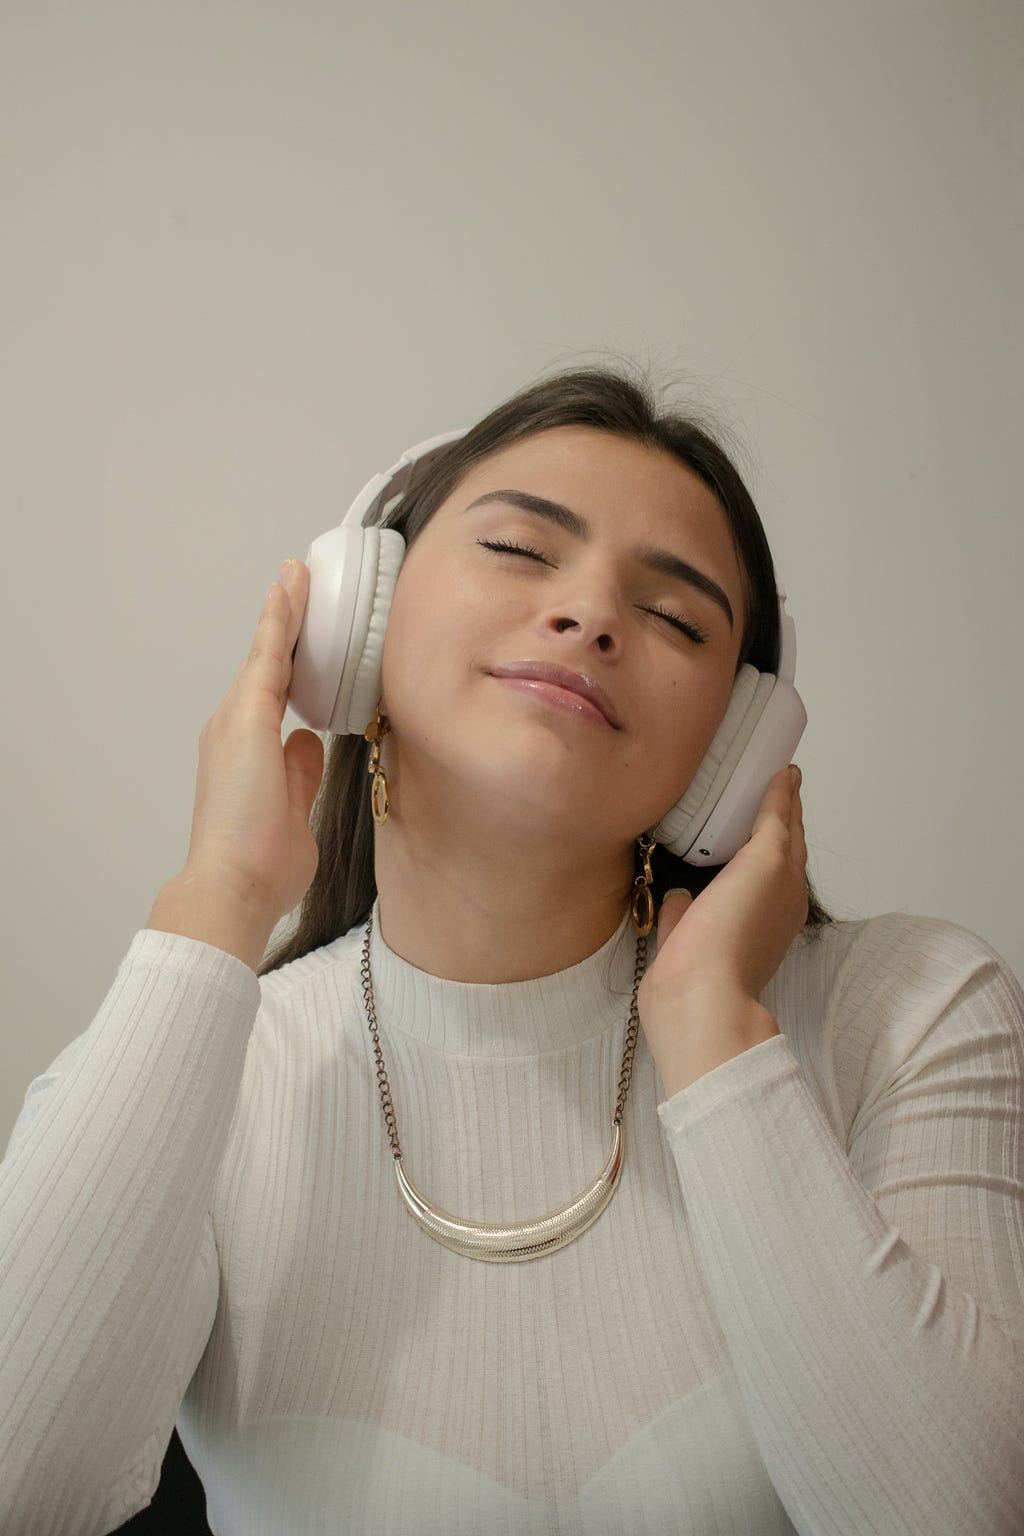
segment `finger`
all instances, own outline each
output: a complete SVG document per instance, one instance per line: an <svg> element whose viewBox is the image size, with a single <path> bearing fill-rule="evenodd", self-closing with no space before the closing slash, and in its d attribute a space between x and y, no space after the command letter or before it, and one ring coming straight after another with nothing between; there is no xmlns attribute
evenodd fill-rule
<svg viewBox="0 0 1024 1536"><path fill-rule="evenodd" d="M280 582L274 582L268 588L249 652L247 662L255 662L268 655L280 656L281 642L287 623L288 609L285 601L286 595Z"/></svg>
<svg viewBox="0 0 1024 1536"><path fill-rule="evenodd" d="M684 889L677 888L666 892L659 910L657 929L657 942L659 951L694 900L692 895Z"/></svg>
<svg viewBox="0 0 1024 1536"><path fill-rule="evenodd" d="M286 645L289 662L292 658L300 629L309 591L310 575L309 568L300 560L288 560L282 567L281 579L289 598L290 612L286 629Z"/></svg>
<svg viewBox="0 0 1024 1536"><path fill-rule="evenodd" d="M253 636L249 651L237 668L228 699L249 687L254 681L261 687L269 686L270 672L267 659L271 654L271 634L275 619L274 606L281 601L281 593L277 584L272 584L265 595L256 629ZM275 680L278 673L274 671Z"/></svg>
<svg viewBox="0 0 1024 1536"><path fill-rule="evenodd" d="M297 729L290 733L284 746L284 756L288 796L292 808L299 812L307 825L322 778L324 762L324 746L319 736L311 730Z"/></svg>
<svg viewBox="0 0 1024 1536"><path fill-rule="evenodd" d="M308 595L309 581L309 571L302 561L288 560L282 566L280 582L286 593L289 604L282 641L282 651L279 676L278 697L283 709L286 703L292 678L294 655Z"/></svg>
<svg viewBox="0 0 1024 1536"><path fill-rule="evenodd" d="M790 820L791 853L793 858L801 867L806 865L807 859L807 849L802 809L802 801L798 785L792 797Z"/></svg>
<svg viewBox="0 0 1024 1536"><path fill-rule="evenodd" d="M290 600L284 586L279 581L272 584L267 592L253 639L249 655L239 670L238 681L249 682L261 689L266 688L275 693L283 704L282 678L286 661L290 667L290 656L286 648L290 613Z"/></svg>
<svg viewBox="0 0 1024 1536"><path fill-rule="evenodd" d="M796 788L794 777L787 766L774 775L768 785L752 829L752 837L760 831L772 828L789 836L792 803Z"/></svg>

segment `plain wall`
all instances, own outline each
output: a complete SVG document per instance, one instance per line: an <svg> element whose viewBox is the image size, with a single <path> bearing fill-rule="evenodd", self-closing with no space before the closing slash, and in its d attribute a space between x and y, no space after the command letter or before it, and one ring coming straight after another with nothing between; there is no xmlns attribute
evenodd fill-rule
<svg viewBox="0 0 1024 1536"><path fill-rule="evenodd" d="M5 701L3 919L6 948L0 1145L27 1084L92 1017L157 890L187 855L198 734L247 651L266 587L406 445L471 422L550 365L631 357L734 433L798 623L800 688L811 719L799 751L812 876L837 917L901 910L947 916L981 933L1024 973L1019 897L1023 536L1019 511L1024 245L1024 10L1017 0L674 0L670 3L264 3L88 4L7 0L0 11L0 278Z"/></svg>

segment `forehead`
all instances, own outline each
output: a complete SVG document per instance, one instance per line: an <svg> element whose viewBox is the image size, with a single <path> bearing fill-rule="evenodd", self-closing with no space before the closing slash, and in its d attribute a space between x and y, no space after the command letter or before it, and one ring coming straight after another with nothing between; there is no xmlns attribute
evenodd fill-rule
<svg viewBox="0 0 1024 1536"><path fill-rule="evenodd" d="M687 558L701 557L707 569L739 600L743 584L730 526L718 499L695 472L671 454L594 427L570 426L547 429L502 448L471 468L450 498L445 510L456 514L485 492L501 489L527 490L563 503L590 523L596 533L620 532L630 541L656 542Z"/></svg>

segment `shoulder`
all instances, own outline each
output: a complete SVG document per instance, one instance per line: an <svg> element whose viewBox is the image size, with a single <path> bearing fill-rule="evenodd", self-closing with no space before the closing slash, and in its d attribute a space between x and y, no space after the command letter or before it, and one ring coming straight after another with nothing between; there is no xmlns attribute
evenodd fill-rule
<svg viewBox="0 0 1024 1536"><path fill-rule="evenodd" d="M261 991L266 1002L279 1001L298 995L302 992L358 973L364 928L358 925L329 943L292 960L259 978Z"/></svg>
<svg viewBox="0 0 1024 1536"><path fill-rule="evenodd" d="M931 1053L968 1040L997 1049L1000 1040L1019 1056L1024 1035L1024 999L1018 979L1004 958L982 936L949 920L891 912L865 922L836 977L832 1006L837 1022L889 1030L895 1034L897 1050L917 1051L925 1041Z"/></svg>
<svg viewBox="0 0 1024 1536"><path fill-rule="evenodd" d="M998 977L1019 992L1015 977L1004 958L981 936L947 919L891 911L877 916L828 924L801 934L784 961L796 984L825 986L832 1006L856 1010L917 999L939 1008L973 979Z"/></svg>
<svg viewBox="0 0 1024 1536"><path fill-rule="evenodd" d="M1017 1072L1024 1066L1024 999L1019 982L1002 956L982 937L951 920L892 912L868 918L836 922L803 932L790 948L765 1000L807 1074L831 1102L843 1101L846 1122L865 1095L935 1065L948 1072L999 1060Z"/></svg>
<svg viewBox="0 0 1024 1536"><path fill-rule="evenodd" d="M359 1032L355 1022L361 1009L360 972L362 929L356 929L259 977L260 1003L250 1048L265 1061L285 1053L289 1058L326 1055L334 1059L345 1036Z"/></svg>

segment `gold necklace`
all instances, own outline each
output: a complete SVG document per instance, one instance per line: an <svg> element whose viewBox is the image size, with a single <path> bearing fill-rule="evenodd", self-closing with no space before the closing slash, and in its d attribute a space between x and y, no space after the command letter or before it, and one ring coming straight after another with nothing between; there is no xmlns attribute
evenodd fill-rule
<svg viewBox="0 0 1024 1536"><path fill-rule="evenodd" d="M401 1196L416 1221L435 1241L469 1258L491 1262L521 1262L547 1254L575 1240L598 1218L612 1198L620 1178L624 1156L622 1121L639 1029L637 993L646 965L647 935L638 935L630 1013L613 1122L613 1145L601 1173L583 1192L565 1206L533 1221L502 1225L463 1220L430 1203L405 1174L393 1103L380 1045L370 970L372 910L367 920L361 964L364 998L375 1054L382 1108L391 1146Z"/></svg>

